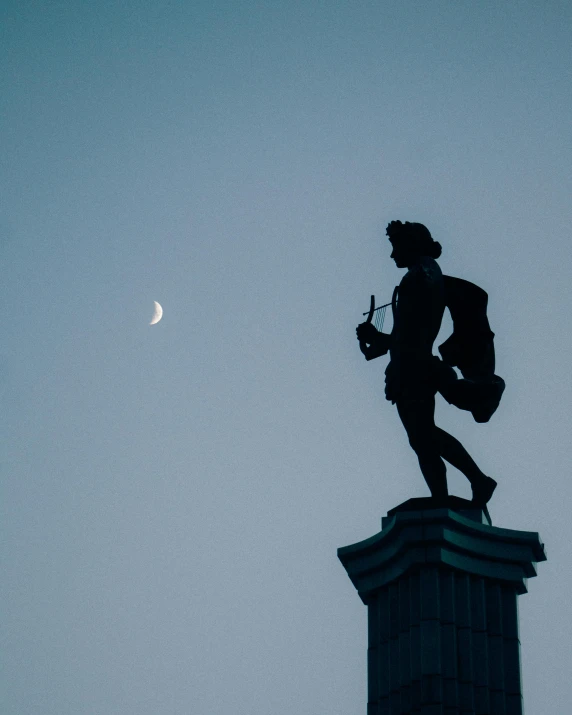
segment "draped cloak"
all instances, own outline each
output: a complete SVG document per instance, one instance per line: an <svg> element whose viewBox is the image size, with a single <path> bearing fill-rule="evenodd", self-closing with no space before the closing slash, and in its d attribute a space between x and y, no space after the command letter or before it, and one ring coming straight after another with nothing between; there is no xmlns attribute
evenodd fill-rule
<svg viewBox="0 0 572 715"><path fill-rule="evenodd" d="M447 401L461 409L470 411L477 422L487 422L498 407L505 385L504 380L495 374L494 334L490 327L487 315L488 295L483 289L468 281L450 276L443 276L437 262L428 257L422 257L420 262L409 270L394 293L392 304L394 323L390 352L391 360L386 370L386 398L393 402L406 399L425 399L439 391ZM438 348L443 361L432 355L433 343L439 331L445 306L449 309L453 323L453 334ZM458 367L464 379L458 379L453 367Z"/></svg>

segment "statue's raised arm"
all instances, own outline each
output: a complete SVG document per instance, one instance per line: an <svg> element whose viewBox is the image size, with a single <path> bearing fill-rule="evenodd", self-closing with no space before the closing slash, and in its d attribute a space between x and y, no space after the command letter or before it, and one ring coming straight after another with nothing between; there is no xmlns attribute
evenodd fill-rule
<svg viewBox="0 0 572 715"><path fill-rule="evenodd" d="M375 296L371 295L370 308L365 322L361 323L356 329L356 333L361 351L367 360L371 360L381 356L387 354L391 343L390 335L382 332L383 322L385 311L390 304L383 305L378 308L375 307ZM371 323L375 314L376 317L375 326Z"/></svg>

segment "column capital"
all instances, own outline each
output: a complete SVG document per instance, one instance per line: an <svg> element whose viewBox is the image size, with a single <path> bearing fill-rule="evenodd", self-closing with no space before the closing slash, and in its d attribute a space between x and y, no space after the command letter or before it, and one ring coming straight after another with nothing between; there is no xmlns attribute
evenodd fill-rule
<svg viewBox="0 0 572 715"><path fill-rule="evenodd" d="M381 532L363 541L337 549L338 556L364 603L375 592L399 578L407 572L422 567L433 566L481 577L512 586L519 595L527 592L527 579L536 575L536 562L547 560L544 548L537 532L513 530L492 526L487 511L476 508L470 501L452 497L441 506L430 499L412 499L390 510L383 519Z"/></svg>

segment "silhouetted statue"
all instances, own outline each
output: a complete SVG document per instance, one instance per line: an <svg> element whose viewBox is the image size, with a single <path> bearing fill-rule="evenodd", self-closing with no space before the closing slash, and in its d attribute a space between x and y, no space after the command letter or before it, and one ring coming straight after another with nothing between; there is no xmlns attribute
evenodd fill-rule
<svg viewBox="0 0 572 715"><path fill-rule="evenodd" d="M498 406L505 386L504 381L494 373L495 365L493 337L486 314L488 296L481 288L467 281L443 275L436 260L441 254L441 245L433 239L425 225L393 220L386 229L393 248L391 257L399 268L409 269L392 297L393 327L391 334L381 332L370 322L375 308L373 298L367 321L359 325L356 331L362 353L370 360L390 352L390 361L386 369L385 397L396 406L412 447L417 454L421 470L433 497L442 500L448 496L445 460L460 470L471 483L474 504L484 507L491 497L497 485L496 481L482 472L459 441L434 424L435 394L439 391L449 403L471 412L476 422L487 422ZM432 354L433 345L440 328L445 307L449 308L453 322L454 333L439 347L442 360ZM458 378L454 366L460 370L463 378Z"/></svg>

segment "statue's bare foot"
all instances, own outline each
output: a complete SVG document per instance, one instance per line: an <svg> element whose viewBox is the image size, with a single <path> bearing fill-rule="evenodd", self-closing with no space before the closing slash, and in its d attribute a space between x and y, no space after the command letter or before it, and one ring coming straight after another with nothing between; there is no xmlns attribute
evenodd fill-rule
<svg viewBox="0 0 572 715"><path fill-rule="evenodd" d="M472 501L474 504L480 507L485 507L490 500L497 486L497 482L492 478L485 476L482 480L477 483L472 485L473 496Z"/></svg>

